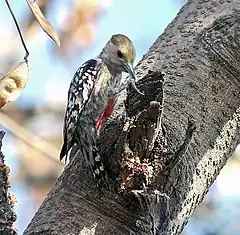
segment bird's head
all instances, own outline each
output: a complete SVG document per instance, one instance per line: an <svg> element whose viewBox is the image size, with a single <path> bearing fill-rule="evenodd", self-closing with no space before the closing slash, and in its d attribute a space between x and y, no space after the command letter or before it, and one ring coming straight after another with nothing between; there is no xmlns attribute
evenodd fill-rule
<svg viewBox="0 0 240 235"><path fill-rule="evenodd" d="M112 68L111 69L115 70L118 72L126 72L130 74L132 77L133 73L133 65L136 55L135 47L130 39L124 35L120 34L116 34L111 37L111 38L105 46L103 50L104 58L105 56L108 61L107 61Z"/></svg>
<svg viewBox="0 0 240 235"><path fill-rule="evenodd" d="M132 84L136 90L135 82L136 78L133 68L133 64L136 57L136 51L134 46L131 40L126 36L122 34L116 34L111 37L111 38L105 46L102 53L102 56L105 61L109 66L112 71L117 73L124 72L128 73L131 76L132 80Z"/></svg>

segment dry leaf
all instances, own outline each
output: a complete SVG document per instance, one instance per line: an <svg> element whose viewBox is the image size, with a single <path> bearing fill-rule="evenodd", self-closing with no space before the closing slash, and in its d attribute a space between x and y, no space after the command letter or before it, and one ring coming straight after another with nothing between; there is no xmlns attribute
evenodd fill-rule
<svg viewBox="0 0 240 235"><path fill-rule="evenodd" d="M29 67L27 61L24 60L15 68L11 70L5 75L3 77L0 81L0 108L2 107L8 102L14 101L19 97L23 90L28 80L29 74Z"/></svg>
<svg viewBox="0 0 240 235"><path fill-rule="evenodd" d="M50 22L45 18L40 9L35 0L31 1L32 0L26 0L32 12L37 20L39 24L42 28L56 43L59 48L60 46L60 41L58 36L56 32Z"/></svg>

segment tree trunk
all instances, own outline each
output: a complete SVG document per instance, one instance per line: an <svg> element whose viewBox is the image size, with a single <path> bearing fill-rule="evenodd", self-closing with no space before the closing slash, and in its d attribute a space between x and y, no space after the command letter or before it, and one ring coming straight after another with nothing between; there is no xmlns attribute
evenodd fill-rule
<svg viewBox="0 0 240 235"><path fill-rule="evenodd" d="M1 150L2 146L2 141L5 134L5 132L1 131L0 132L0 200L1 198L0 205L0 234L7 235L16 235L17 231L14 227L14 222L16 221L17 217L13 207L14 207L15 201L15 200L14 196L10 194L8 190L10 186L9 181L9 174L10 170L8 166L6 164L5 166L5 161L4 156Z"/></svg>
<svg viewBox="0 0 240 235"><path fill-rule="evenodd" d="M131 118L144 109L148 109L150 102L155 100L161 102L162 88L162 78L158 70L166 73L163 91L164 97L163 110L161 121L168 144L167 152L173 154L163 154L158 137L153 152L161 160L153 186L159 191L158 201L154 205L152 215L143 211L140 205L131 203L135 200L129 196L110 192L100 198L94 180L86 167L84 159L78 156L65 169L42 204L24 233L26 235L35 234L98 234L102 235L119 234L151 234L154 220L156 234L169 235L175 235L180 234L195 208L201 201L239 142L240 111L238 110L240 103L240 5L239 0L189 0L176 17L154 44L136 67L137 77L142 78L139 84L139 88L144 91L146 97L138 102L135 93L131 92L128 99L128 113ZM127 124L117 118L109 122L107 130L102 134L100 142L109 158L115 158L120 155L121 148L116 147L114 151L107 149L122 136L122 127ZM185 135L189 119L194 119L197 127L190 144ZM179 147L185 140L188 150L179 155ZM149 70L154 71L148 75Z"/></svg>

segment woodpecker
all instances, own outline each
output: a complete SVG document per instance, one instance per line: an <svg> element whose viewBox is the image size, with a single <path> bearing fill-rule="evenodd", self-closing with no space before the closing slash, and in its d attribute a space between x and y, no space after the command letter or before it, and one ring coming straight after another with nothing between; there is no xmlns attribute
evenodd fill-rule
<svg viewBox="0 0 240 235"><path fill-rule="evenodd" d="M60 154L60 160L67 156L74 144L75 144L80 152L85 158L95 178L97 179L98 185L107 185L107 175L96 145L96 138L105 120L111 116L119 94L129 83L140 93L142 93L135 87L135 76L133 68L133 63L136 56L135 48L131 40L127 36L120 34L112 36L105 46L100 54L96 58L88 60L77 70L71 82L68 94L68 101L65 116L63 131L64 142ZM122 72L126 72L130 75L128 81L122 81Z"/></svg>

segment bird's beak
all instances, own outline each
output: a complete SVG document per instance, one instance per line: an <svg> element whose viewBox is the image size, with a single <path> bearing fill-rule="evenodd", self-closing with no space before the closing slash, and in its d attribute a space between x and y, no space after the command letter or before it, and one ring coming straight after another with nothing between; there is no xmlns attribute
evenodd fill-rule
<svg viewBox="0 0 240 235"><path fill-rule="evenodd" d="M137 88L135 83L136 81L136 76L134 72L133 66L130 62L128 65L127 63L126 69L129 74L131 77L131 78L130 82L133 87L139 94L144 95L144 93L143 93Z"/></svg>
<svg viewBox="0 0 240 235"><path fill-rule="evenodd" d="M129 74L134 80L135 82L136 78L134 71L133 66L131 63L130 63L126 65L126 69Z"/></svg>

